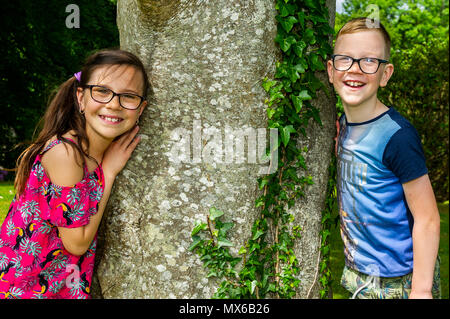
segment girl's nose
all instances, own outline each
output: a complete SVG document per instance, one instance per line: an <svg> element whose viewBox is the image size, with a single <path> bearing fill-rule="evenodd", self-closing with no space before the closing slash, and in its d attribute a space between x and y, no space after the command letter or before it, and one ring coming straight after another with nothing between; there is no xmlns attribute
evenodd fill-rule
<svg viewBox="0 0 450 319"><path fill-rule="evenodd" d="M112 109L119 109L121 108L119 99L119 95L118 97L117 95L113 97L112 100L105 104L106 107Z"/></svg>

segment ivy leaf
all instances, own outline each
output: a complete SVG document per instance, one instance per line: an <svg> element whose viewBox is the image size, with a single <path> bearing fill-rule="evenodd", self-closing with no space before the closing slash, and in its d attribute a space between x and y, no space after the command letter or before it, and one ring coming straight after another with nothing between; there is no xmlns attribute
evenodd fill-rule
<svg viewBox="0 0 450 319"><path fill-rule="evenodd" d="M303 51L307 46L307 44L302 40L298 41L297 41L293 47L294 51L297 55L297 56L302 57L303 55Z"/></svg>
<svg viewBox="0 0 450 319"><path fill-rule="evenodd" d="M191 234L191 238L192 237L202 230L206 230L207 229L207 225L206 223L202 223L199 221L198 220Z"/></svg>
<svg viewBox="0 0 450 319"><path fill-rule="evenodd" d="M267 78L265 79L264 80L262 84L263 87L266 92L269 92L270 88L276 84L278 82L276 81L267 80Z"/></svg>
<svg viewBox="0 0 450 319"><path fill-rule="evenodd" d="M264 234L264 231L258 229L252 238L252 240L257 240L260 236Z"/></svg>
<svg viewBox="0 0 450 319"><path fill-rule="evenodd" d="M304 34L303 36L303 40L307 43L312 45L316 43L316 37L315 39L314 33L312 29L307 29Z"/></svg>
<svg viewBox="0 0 450 319"><path fill-rule="evenodd" d="M267 185L270 179L270 176L266 176L262 178L259 183L259 188L261 189L266 185Z"/></svg>
<svg viewBox="0 0 450 319"><path fill-rule="evenodd" d="M303 105L303 100L297 96L293 95L291 95L291 99L293 103L297 113L300 112L301 109Z"/></svg>
<svg viewBox="0 0 450 319"><path fill-rule="evenodd" d="M312 98L309 94L307 90L302 90L299 95L299 98L302 100L308 100L312 99Z"/></svg>
<svg viewBox="0 0 450 319"><path fill-rule="evenodd" d="M238 254L240 255L248 253L247 252L246 248L243 246L239 249Z"/></svg>
<svg viewBox="0 0 450 319"><path fill-rule="evenodd" d="M223 215L224 213L221 211L215 208L216 207L211 207L209 211L210 213L210 217L209 217L211 221L213 221L217 218Z"/></svg>
<svg viewBox="0 0 450 319"><path fill-rule="evenodd" d="M268 119L271 119L275 113L276 111L276 110L269 107L267 109L267 113Z"/></svg>
<svg viewBox="0 0 450 319"><path fill-rule="evenodd" d="M311 54L310 61L311 59L312 69L315 70L319 70L317 71L324 70L325 70L325 66L324 65L319 59L319 55L317 54Z"/></svg>
<svg viewBox="0 0 450 319"><path fill-rule="evenodd" d="M248 288L249 288L251 294L253 294L258 282L256 281L258 280L253 280L252 282L248 281L247 280L247 284L246 282Z"/></svg>
<svg viewBox="0 0 450 319"><path fill-rule="evenodd" d="M293 36L289 36L286 38L282 38L279 42L280 47L284 53L285 52L288 51L292 44L296 43L296 41L294 37Z"/></svg>
<svg viewBox="0 0 450 319"><path fill-rule="evenodd" d="M292 125L288 125L284 127L283 127L281 131L281 138L284 145L286 147L289 142L291 133L295 133L296 131L293 127Z"/></svg>
<svg viewBox="0 0 450 319"><path fill-rule="evenodd" d="M233 245L233 243L225 238L219 238L218 241L218 245L219 249L221 247L232 247Z"/></svg>
<svg viewBox="0 0 450 319"><path fill-rule="evenodd" d="M302 28L303 29L305 25L304 23L305 19L305 13L302 11L301 11L297 14L298 18L298 19Z"/></svg>
<svg viewBox="0 0 450 319"><path fill-rule="evenodd" d="M295 83L300 77L299 73L298 72L295 67L291 67L293 68L290 68L288 72L289 78L292 83Z"/></svg>
<svg viewBox="0 0 450 319"><path fill-rule="evenodd" d="M192 251L202 242L202 238L201 240L200 236L196 235L192 237L193 241L193 243L189 246L188 250L191 251Z"/></svg>
<svg viewBox="0 0 450 319"><path fill-rule="evenodd" d="M287 18L277 17L277 19L280 23L285 31L288 33L290 32L293 27L294 24L298 22L298 20L293 16L288 16Z"/></svg>

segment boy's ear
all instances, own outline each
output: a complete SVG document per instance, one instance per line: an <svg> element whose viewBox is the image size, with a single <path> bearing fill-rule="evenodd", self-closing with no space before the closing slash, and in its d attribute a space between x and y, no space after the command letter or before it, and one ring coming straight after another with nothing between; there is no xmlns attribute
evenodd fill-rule
<svg viewBox="0 0 450 319"><path fill-rule="evenodd" d="M380 83L380 87L384 87L386 86L394 71L394 67L393 64L389 63L387 64L386 64L383 70L383 71Z"/></svg>
<svg viewBox="0 0 450 319"><path fill-rule="evenodd" d="M333 83L333 79L334 71L332 60L328 60L327 63L327 69L329 81L331 83Z"/></svg>

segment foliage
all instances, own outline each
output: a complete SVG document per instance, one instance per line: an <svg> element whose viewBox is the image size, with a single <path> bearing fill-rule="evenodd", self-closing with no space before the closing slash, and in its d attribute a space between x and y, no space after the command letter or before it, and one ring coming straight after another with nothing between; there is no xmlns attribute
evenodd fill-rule
<svg viewBox="0 0 450 319"><path fill-rule="evenodd" d="M34 130L46 107L49 95L56 87L78 71L82 61L90 51L106 47L117 47L119 43L116 22L116 10L114 1L103 0L93 1L81 0L76 2L80 10L80 28L70 29L66 27L65 20L69 14L65 10L70 1L16 0L2 3L3 16L0 20L0 40L2 44L0 48L0 55L4 58L0 67L0 97L2 104L0 111L0 167L13 168L18 155L31 141ZM8 174L7 178L13 178L13 174Z"/></svg>
<svg viewBox="0 0 450 319"><path fill-rule="evenodd" d="M303 154L308 150L297 148L297 140L306 134L307 126L311 119L322 125L318 109L310 102L317 97L317 91L325 87L315 75L315 71L325 71L324 62L330 52L329 37L333 32L328 23L328 11L324 0L316 1L307 0L301 1L277 0L276 4L278 27L275 41L283 52L283 60L277 62L274 79L264 79L263 86L269 96L266 101L267 105L268 128L276 128L279 133L278 146L276 150L279 161L276 172L257 179L263 194L255 200L255 206L260 209L260 214L253 224L251 237L239 251L243 259L231 256L227 247L233 244L226 239L226 232L233 223L224 223L218 218L224 214L213 207L206 223L197 223L192 234L193 242L191 249L197 252L209 271L209 276L225 277L215 295L218 298L263 298L267 296L275 296L279 298L292 298L296 293L296 289L300 283L299 279L300 265L293 249L295 241L300 237L301 230L299 226L293 226L294 216L288 212L298 199L304 196L306 187L314 182L308 172ZM321 296L326 296L330 273L325 259L320 265L322 276L320 280L324 285ZM327 239L330 230L321 231L322 243L321 254L328 256ZM242 260L242 269L238 272L233 268ZM328 216L325 212L323 222L324 226L328 225ZM209 233L209 237L200 237L201 233Z"/></svg>
<svg viewBox="0 0 450 319"><path fill-rule="evenodd" d="M448 67L449 33L449 1L445 0L348 0L343 3L344 13L336 15L336 31L350 18L370 15L371 9L366 12L369 4L378 6L380 20L389 32L392 42L391 56L390 60L394 65L394 73L386 88L379 90L379 97L385 104L393 106L411 122L420 134L427 162L430 177L438 201L448 200L449 180L448 153L449 149L449 71Z"/></svg>

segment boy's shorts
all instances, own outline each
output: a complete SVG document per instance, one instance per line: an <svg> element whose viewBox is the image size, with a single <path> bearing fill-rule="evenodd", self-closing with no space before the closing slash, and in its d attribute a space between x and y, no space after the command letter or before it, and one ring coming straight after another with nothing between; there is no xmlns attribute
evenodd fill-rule
<svg viewBox="0 0 450 319"><path fill-rule="evenodd" d="M375 277L364 274L345 266L343 272L341 279L341 285L354 295L352 297L363 299L408 299L411 289L412 277L412 273L403 276L395 277ZM440 259L438 255L435 266L432 290L432 295L434 299L441 299L440 270Z"/></svg>

